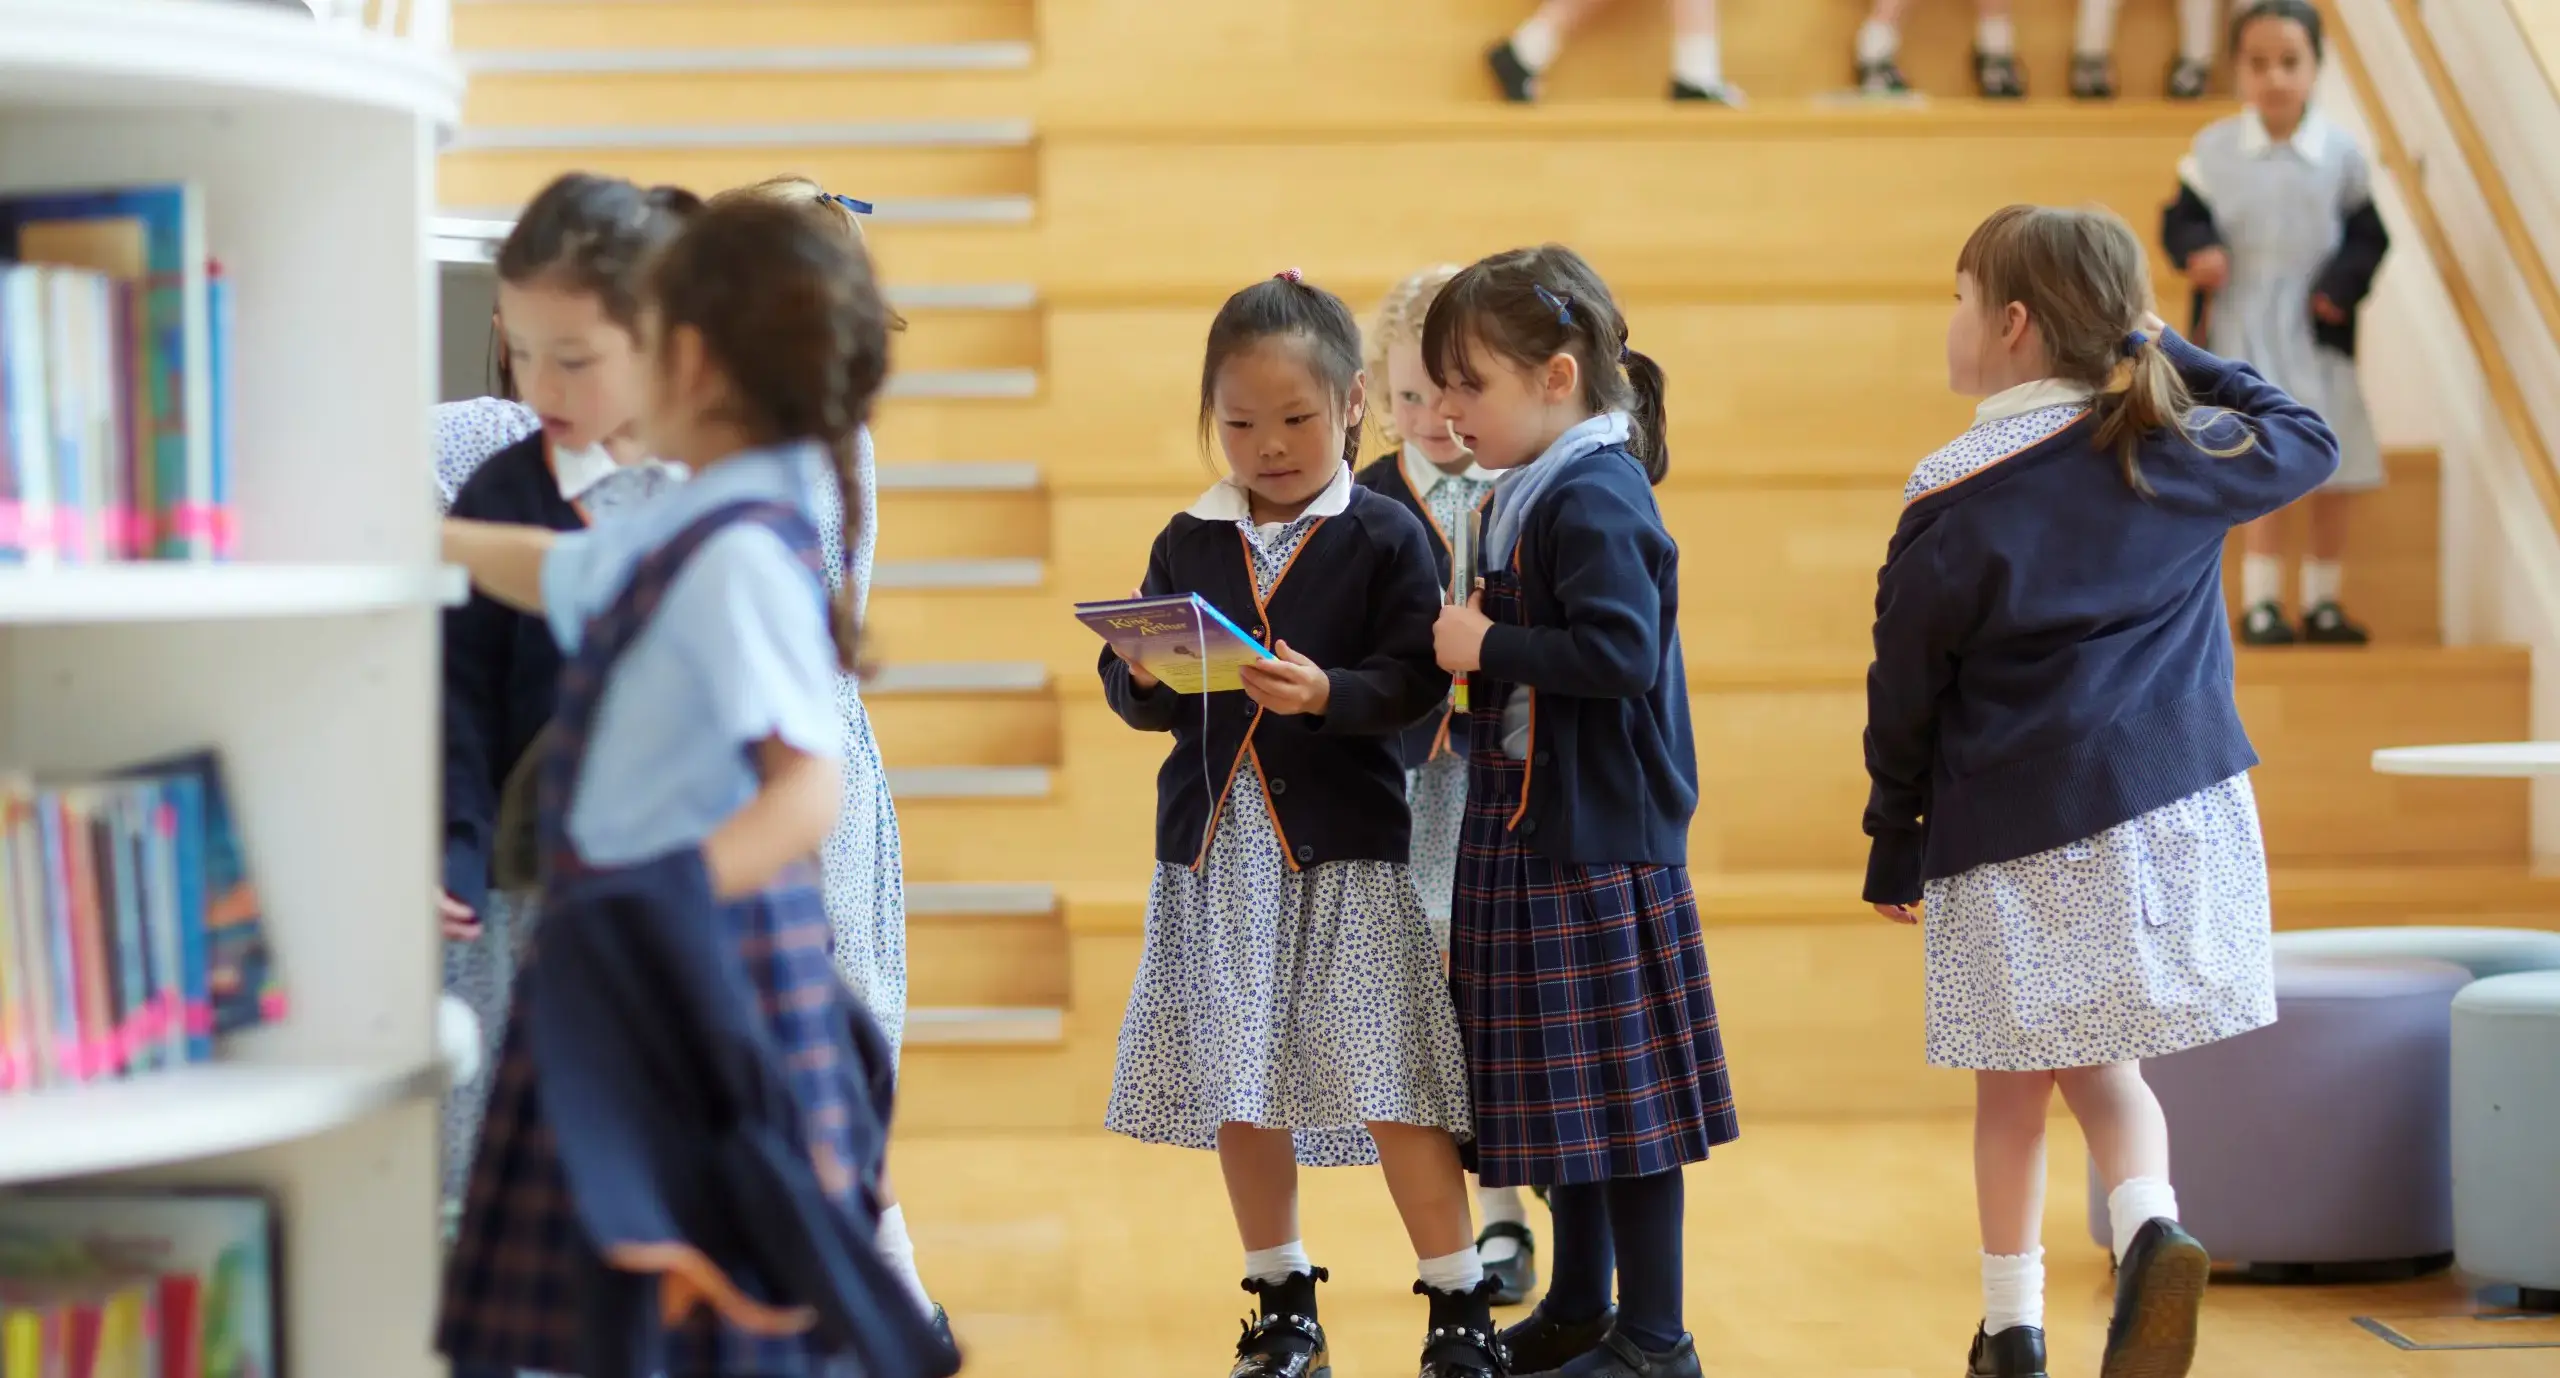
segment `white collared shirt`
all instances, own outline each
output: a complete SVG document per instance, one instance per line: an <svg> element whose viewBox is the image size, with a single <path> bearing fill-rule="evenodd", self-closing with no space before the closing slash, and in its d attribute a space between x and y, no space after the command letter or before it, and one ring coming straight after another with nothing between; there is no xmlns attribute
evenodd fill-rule
<svg viewBox="0 0 2560 1378"><path fill-rule="evenodd" d="M2306 108L2293 131L2280 145L2307 161L2316 163L2327 149L2332 127L2315 109ZM2241 151L2253 157L2264 157L2280 147L2255 107L2244 108L2240 118L2239 138Z"/></svg>
<svg viewBox="0 0 2560 1378"><path fill-rule="evenodd" d="M1253 526L1249 491L1231 476L1215 483L1187 510L1187 514L1199 519L1213 521L1225 520ZM1339 464L1327 485L1298 517L1290 520L1338 515L1347 509L1350 501L1353 478L1350 465ZM1285 526L1287 522L1259 524L1265 528Z"/></svg>
<svg viewBox="0 0 2560 1378"><path fill-rule="evenodd" d="M651 458L629 466L619 464L604 445L600 442L576 451L553 449L551 459L559 491L564 500L575 503L624 468L659 471L679 480L687 475L683 466Z"/></svg>
<svg viewBox="0 0 2560 1378"><path fill-rule="evenodd" d="M1980 425L2051 407L2073 406L2088 403L2094 391L2085 385L2057 378L2044 378L2017 385L1984 399L1977 405L1975 424Z"/></svg>
<svg viewBox="0 0 2560 1378"><path fill-rule="evenodd" d="M1427 505L1431 495L1443 481L1462 481L1490 486L1498 476L1496 472L1471 463L1465 471L1451 475L1420 455L1408 444L1399 449L1399 462L1402 474L1417 500Z"/></svg>

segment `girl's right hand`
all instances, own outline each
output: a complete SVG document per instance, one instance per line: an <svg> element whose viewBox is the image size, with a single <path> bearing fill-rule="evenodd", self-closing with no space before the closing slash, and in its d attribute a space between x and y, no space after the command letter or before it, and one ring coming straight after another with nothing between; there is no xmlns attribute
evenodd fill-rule
<svg viewBox="0 0 2560 1378"><path fill-rule="evenodd" d="M2190 282L2197 288L2208 291L2219 290L2228 282L2230 261L2227 251L2220 247L2209 247L2195 251L2188 259L2184 271Z"/></svg>
<svg viewBox="0 0 2560 1378"><path fill-rule="evenodd" d="M1112 651L1123 661L1133 685L1141 689L1151 689L1159 686L1159 679L1127 655L1122 649L1115 645Z"/></svg>
<svg viewBox="0 0 2560 1378"><path fill-rule="evenodd" d="M1891 905L1879 904L1873 906L1878 914L1888 920L1903 925L1915 925L1919 923L1920 917L1916 909L1909 905Z"/></svg>
<svg viewBox="0 0 2560 1378"><path fill-rule="evenodd" d="M475 912L447 892L439 890L437 896L441 932L445 938L453 940L474 940L481 936L482 926Z"/></svg>

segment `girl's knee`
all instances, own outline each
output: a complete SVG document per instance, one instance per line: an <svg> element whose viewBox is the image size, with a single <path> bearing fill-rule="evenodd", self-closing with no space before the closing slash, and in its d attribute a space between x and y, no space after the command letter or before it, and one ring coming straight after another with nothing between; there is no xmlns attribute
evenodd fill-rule
<svg viewBox="0 0 2560 1378"><path fill-rule="evenodd" d="M2126 1061L2056 1071L2052 1075L2056 1084L2067 1098L2077 1098L2093 1092L2101 1093L2124 1088L2141 1081L2140 1062Z"/></svg>

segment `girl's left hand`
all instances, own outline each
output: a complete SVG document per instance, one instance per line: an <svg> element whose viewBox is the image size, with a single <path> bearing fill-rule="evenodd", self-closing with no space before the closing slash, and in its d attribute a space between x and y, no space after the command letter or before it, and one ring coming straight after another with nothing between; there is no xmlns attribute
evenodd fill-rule
<svg viewBox="0 0 2560 1378"><path fill-rule="evenodd" d="M1267 710L1278 714L1321 714L1329 704L1330 682L1326 672L1283 640L1275 643L1273 649L1278 659L1248 661L1238 672L1250 699Z"/></svg>
<svg viewBox="0 0 2560 1378"><path fill-rule="evenodd" d="M1920 916L1916 908L1910 905L1893 905L1879 904L1873 906L1878 914L1888 920L1902 925L1915 925L1919 923Z"/></svg>
<svg viewBox="0 0 2560 1378"><path fill-rule="evenodd" d="M2347 313L2326 295L2316 294L2312 298L2311 307L2313 315L2321 322L2332 325L2344 324L2347 319Z"/></svg>
<svg viewBox="0 0 2560 1378"><path fill-rule="evenodd" d="M1479 670L1482 643L1492 623L1481 611L1482 590L1473 592L1464 606L1448 605L1441 609L1434 627L1435 658L1442 669L1455 673Z"/></svg>

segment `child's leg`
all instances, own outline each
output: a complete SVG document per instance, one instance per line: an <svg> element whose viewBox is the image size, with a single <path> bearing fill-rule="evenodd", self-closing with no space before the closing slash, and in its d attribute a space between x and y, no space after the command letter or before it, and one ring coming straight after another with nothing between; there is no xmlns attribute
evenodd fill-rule
<svg viewBox="0 0 2560 1378"><path fill-rule="evenodd" d="M1683 1174L1676 1169L1644 1177L1611 1179L1606 1185L1610 1228L1619 1279L1619 1331L1648 1353L1660 1354L1675 1350L1686 1335L1682 1314L1685 1191Z"/></svg>
<svg viewBox="0 0 2560 1378"><path fill-rule="evenodd" d="M2177 14L2179 29L2178 53L2182 61L2210 64L2220 42L2220 0L2177 0Z"/></svg>
<svg viewBox="0 0 2560 1378"><path fill-rule="evenodd" d="M2169 1180L2169 1141L2166 1123L2158 1101L2142 1077L2138 1063L2127 1062L2055 1073L2055 1078L2070 1109L2082 1127L2102 1184L2107 1187L2114 1253L2120 1259L2140 1226L2154 1218L2177 1219L2177 1208Z"/></svg>
<svg viewBox="0 0 2560 1378"><path fill-rule="evenodd" d="M2043 1320L2043 1271L2040 1228L2046 1186L2045 1127L2054 1075L2046 1072L1980 1072L1976 1074L1975 1166L1984 1292L1983 1332L1991 1336L2021 1325L2041 1328Z"/></svg>
<svg viewBox="0 0 2560 1378"><path fill-rule="evenodd" d="M2323 602L2340 602L2342 563L2348 539L2353 494L2327 488L2316 490L2304 500L2307 519L2307 553L2301 569L2303 607L2307 610Z"/></svg>
<svg viewBox="0 0 2560 1378"><path fill-rule="evenodd" d="M1532 74L1542 72L1551 65L1564 43L1594 13L1612 0L1545 0L1516 30L1509 39L1513 53Z"/></svg>
<svg viewBox="0 0 2560 1378"><path fill-rule="evenodd" d="M1977 47L1986 54L1997 56L2013 55L2015 50L2014 26L2012 18L2012 0L1977 0Z"/></svg>
<svg viewBox="0 0 2560 1378"><path fill-rule="evenodd" d="M1716 0L1673 0L1671 9L1674 32L1673 76L1680 82L1701 92L1718 92L1724 88L1718 33Z"/></svg>
<svg viewBox="0 0 2560 1378"><path fill-rule="evenodd" d="M1475 1255L1463 1174L1454 1138L1444 1129L1381 1122L1367 1126L1378 1146L1382 1172L1424 1271L1423 1280L1446 1292L1472 1286L1482 1277Z"/></svg>
<svg viewBox="0 0 2560 1378"><path fill-rule="evenodd" d="M1549 1288L1537 1311L1550 1319L1571 1323L1593 1320L1611 1309L1616 1269L1605 1183L1553 1186L1549 1194L1551 1228L1554 1236L1554 1259Z"/></svg>
<svg viewBox="0 0 2560 1378"><path fill-rule="evenodd" d="M2243 530L2244 559L2243 563L2242 628L2244 642L2257 645L2287 644L2297 637L2283 610L2283 513L2278 511L2248 524Z"/></svg>
<svg viewBox="0 0 2560 1378"><path fill-rule="evenodd" d="M902 1206L895 1194L890 1178L884 1170L878 1193L883 1208L876 1235L879 1250L925 1312L930 1316L935 1304L920 1277L913 1244L907 1229Z"/></svg>
<svg viewBox="0 0 2560 1378"><path fill-rule="evenodd" d="M2102 57L2112 52L2118 18L2119 0L2079 0L2074 49L2075 54L2085 57Z"/></svg>
<svg viewBox="0 0 2560 1378"><path fill-rule="evenodd" d="M1289 1131L1233 1122L1219 1126L1218 1157L1247 1261L1247 1277L1275 1282L1307 1267L1298 1223L1294 1140ZM1279 1257L1286 1250L1292 1257Z"/></svg>

